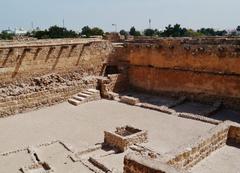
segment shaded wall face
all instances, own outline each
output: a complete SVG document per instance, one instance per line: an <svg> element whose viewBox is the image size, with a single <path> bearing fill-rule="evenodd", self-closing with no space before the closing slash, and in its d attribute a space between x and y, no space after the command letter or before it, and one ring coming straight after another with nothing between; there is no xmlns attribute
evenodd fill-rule
<svg viewBox="0 0 240 173"><path fill-rule="evenodd" d="M62 45L57 43L56 45L37 45L35 44L27 46L19 47L19 45L13 45L8 47L0 48L0 79L1 83L5 83L12 82L19 79L22 81L27 80L31 77L39 76L51 73L58 73L62 74L75 71L92 74L98 75L100 73L104 60L105 62L112 49L110 43L104 41L80 43L72 44L68 42L64 43L64 40Z"/></svg>
<svg viewBox="0 0 240 173"><path fill-rule="evenodd" d="M239 40L226 40L228 41L216 40L160 40L158 41L143 43L140 42L136 43L128 43L126 46L129 51L129 55L128 57L130 62L129 77L130 86L144 90L154 92L174 92L178 93L180 92L210 95L221 97L240 98L240 57Z"/></svg>

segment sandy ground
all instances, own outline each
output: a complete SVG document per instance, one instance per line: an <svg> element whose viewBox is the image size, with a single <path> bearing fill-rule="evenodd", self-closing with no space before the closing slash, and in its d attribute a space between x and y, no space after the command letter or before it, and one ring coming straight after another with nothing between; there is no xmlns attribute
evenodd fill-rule
<svg viewBox="0 0 240 173"><path fill-rule="evenodd" d="M32 112L26 113L3 119L0 119L0 127L1 131L0 140L0 153L3 152L10 151L29 146L33 146L55 140L60 140L70 144L77 150L81 149L88 145L92 145L103 142L103 130L112 130L118 126L131 125L139 128L148 130L149 134L149 141L146 145L151 148L160 153L165 153L183 144L187 143L195 137L204 133L214 126L212 125L197 121L180 118L169 115L159 112L123 104L113 101L101 100L81 105L77 107L64 103ZM65 160L59 159L60 165L57 160L62 157L65 159L67 154L58 147L51 147L47 149L40 151L40 156L54 164L55 167L58 167L64 170L68 170L71 163ZM3 162L0 156L0 169L9 172ZM64 167L61 164L67 162ZM17 162L13 160L13 164ZM76 168L77 170L81 168Z"/></svg>
<svg viewBox="0 0 240 173"><path fill-rule="evenodd" d="M214 152L208 157L202 161L194 167L192 169L190 172L195 173L240 173L240 149L235 147L230 146L226 146Z"/></svg>
<svg viewBox="0 0 240 173"><path fill-rule="evenodd" d="M22 152L12 155L11 155L7 157L0 156L0 172L3 173L14 173L19 172L19 169L24 166L27 165L31 165L32 163L31 158L27 152L25 151L26 152Z"/></svg>

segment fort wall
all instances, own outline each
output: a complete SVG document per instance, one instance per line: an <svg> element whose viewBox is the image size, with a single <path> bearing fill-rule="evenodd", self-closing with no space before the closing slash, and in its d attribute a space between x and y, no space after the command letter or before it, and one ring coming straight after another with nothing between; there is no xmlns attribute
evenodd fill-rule
<svg viewBox="0 0 240 173"><path fill-rule="evenodd" d="M0 117L6 116L31 109L41 107L46 105L50 105L64 101L72 95L86 88L97 88L97 76L102 75L104 69L104 65L112 51L113 48L111 43L107 41L90 39L65 39L61 40L46 40L27 42L11 42L2 44L0 43L0 110Z"/></svg>
<svg viewBox="0 0 240 173"><path fill-rule="evenodd" d="M130 63L129 72L129 81L131 86L138 89L150 92L161 93L183 94L195 99L206 101L220 99L224 101L225 105L230 106L239 105L240 93L240 70L239 66L240 60L240 39L226 38L212 38L190 39L184 38L186 39L171 39L149 40L142 40L129 42L125 44L126 49L128 49L128 59Z"/></svg>
<svg viewBox="0 0 240 173"><path fill-rule="evenodd" d="M236 38L204 38L194 39L188 38L178 39L164 39L140 40L126 41L122 43L111 43L107 41L95 39L74 39L42 40L23 42L4 42L0 43L0 96L1 104L0 115L3 116L31 108L39 107L39 105L51 105L65 100L69 97L85 88L92 87L96 88L98 84L98 80L97 76L110 76L110 82L104 83L104 88L108 91L112 91L117 92L130 87L136 89L154 93L175 95L179 96L183 95L193 100L211 103L222 100L225 106L238 109L240 104L240 39ZM113 73L106 73L107 66L111 66L110 71L117 67L117 71ZM43 99L34 96L40 94ZM48 94L50 91L54 95Z"/></svg>

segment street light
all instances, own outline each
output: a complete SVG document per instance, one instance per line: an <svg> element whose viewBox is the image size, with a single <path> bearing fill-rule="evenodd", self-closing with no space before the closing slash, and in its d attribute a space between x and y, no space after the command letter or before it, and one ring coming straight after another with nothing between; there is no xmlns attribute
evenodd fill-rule
<svg viewBox="0 0 240 173"><path fill-rule="evenodd" d="M149 29L151 29L151 25L152 21L153 20L149 19Z"/></svg>
<svg viewBox="0 0 240 173"><path fill-rule="evenodd" d="M117 32L117 24L113 24L111 25L115 27L115 32Z"/></svg>

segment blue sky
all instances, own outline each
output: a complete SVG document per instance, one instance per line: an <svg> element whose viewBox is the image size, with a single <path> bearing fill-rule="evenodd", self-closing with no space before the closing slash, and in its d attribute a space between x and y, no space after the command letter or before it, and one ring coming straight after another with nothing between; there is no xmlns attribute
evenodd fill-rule
<svg viewBox="0 0 240 173"><path fill-rule="evenodd" d="M23 27L26 29L31 29L31 22L34 22L34 26L39 26L42 28L46 28L52 25L62 25L62 20L65 19L65 26L70 29L79 30L85 25L94 26L98 26L107 31L111 31L114 30L112 23L116 23L118 25L118 29L129 29L132 25L141 30L148 27L148 19L151 18L153 28L163 29L166 25L171 24L180 23L182 26L196 29L202 27L212 27L218 29L234 29L238 25L240 25L240 0L0 0L0 30L8 28Z"/></svg>

